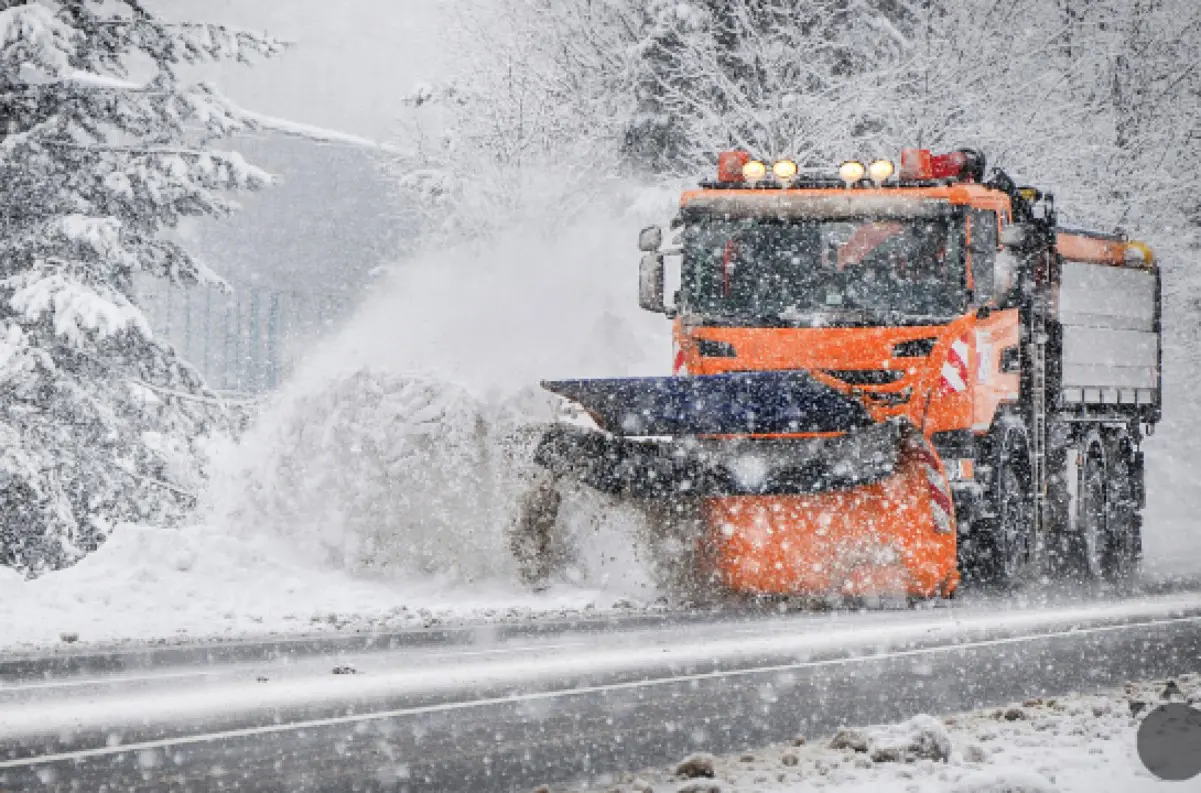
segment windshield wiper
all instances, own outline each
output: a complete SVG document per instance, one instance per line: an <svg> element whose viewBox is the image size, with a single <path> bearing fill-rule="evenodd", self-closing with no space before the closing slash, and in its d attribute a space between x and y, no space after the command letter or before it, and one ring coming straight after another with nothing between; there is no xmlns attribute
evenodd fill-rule
<svg viewBox="0 0 1201 793"><path fill-rule="evenodd" d="M719 327L776 328L801 327L875 327L887 325L914 326L919 325L945 325L955 318L943 315L920 315L901 312L864 309L842 309L835 311L815 309L811 311L770 315L732 314L695 314L691 316L701 325Z"/></svg>

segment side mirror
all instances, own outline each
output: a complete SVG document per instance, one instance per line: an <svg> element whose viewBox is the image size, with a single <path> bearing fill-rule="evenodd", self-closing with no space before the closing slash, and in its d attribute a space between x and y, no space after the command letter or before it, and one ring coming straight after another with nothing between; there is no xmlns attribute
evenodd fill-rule
<svg viewBox="0 0 1201 793"><path fill-rule="evenodd" d="M663 232L661 227L657 226L652 226L641 230L639 237L639 249L644 252L650 253L659 251L661 249L663 240Z"/></svg>
<svg viewBox="0 0 1201 793"><path fill-rule="evenodd" d="M1021 248L1025 243L1028 236L1028 230L1026 226L1022 224L1011 224L1003 228L1000 233L999 239L1002 245L1009 248Z"/></svg>
<svg viewBox="0 0 1201 793"><path fill-rule="evenodd" d="M639 273L639 304L642 309L657 313L666 313L664 298L665 267L663 254L655 252L648 252L641 258Z"/></svg>

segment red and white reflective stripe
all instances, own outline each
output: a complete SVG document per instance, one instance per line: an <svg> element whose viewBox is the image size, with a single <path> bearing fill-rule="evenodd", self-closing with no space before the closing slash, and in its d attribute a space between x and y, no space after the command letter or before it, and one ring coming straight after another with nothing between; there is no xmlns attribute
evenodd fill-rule
<svg viewBox="0 0 1201 793"><path fill-rule="evenodd" d="M935 531L941 534L949 534L954 530L952 525L949 512L943 509L933 502L932 503L931 510Z"/></svg>
<svg viewBox="0 0 1201 793"><path fill-rule="evenodd" d="M968 361L970 356L970 347L964 339L959 339L952 344L941 370L942 379L941 383L944 391L958 393L966 392L969 373Z"/></svg>
<svg viewBox="0 0 1201 793"><path fill-rule="evenodd" d="M922 465L927 479L930 498L930 507L935 531L942 534L951 533L954 528L953 516L954 512L953 498L947 478L939 469L937 457L927 443L912 443L909 451Z"/></svg>
<svg viewBox="0 0 1201 793"><path fill-rule="evenodd" d="M953 528L951 517L953 513L953 500L945 478L937 469L927 465L925 468L929 485L931 504L931 511L936 531L940 533L950 533Z"/></svg>
<svg viewBox="0 0 1201 793"><path fill-rule="evenodd" d="M684 374L685 362L685 358L683 350L673 338L673 348L674 352L673 359L673 368L672 370L673 376Z"/></svg>
<svg viewBox="0 0 1201 793"><path fill-rule="evenodd" d="M912 437L909 442L907 452L921 464L927 479L930 498L930 507L935 531L944 534L951 533L954 529L953 515L954 511L953 498L947 478L939 469L939 459L929 445L916 437Z"/></svg>
<svg viewBox="0 0 1201 793"><path fill-rule="evenodd" d="M938 459L932 450L926 444L919 442L912 442L910 446L910 453L923 463L929 469L937 470Z"/></svg>

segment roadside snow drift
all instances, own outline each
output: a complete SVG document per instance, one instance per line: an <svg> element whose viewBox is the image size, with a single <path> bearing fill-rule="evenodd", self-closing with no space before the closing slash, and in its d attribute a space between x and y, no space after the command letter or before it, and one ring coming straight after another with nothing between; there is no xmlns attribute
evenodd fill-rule
<svg viewBox="0 0 1201 793"><path fill-rule="evenodd" d="M1177 784L1156 779L1138 758L1136 737L1141 719L1168 699L1201 705L1201 677L1186 675L1175 681L1175 694L1166 680L1127 684L1122 691L1034 699L1005 707L935 718L924 713L900 724L841 730L836 736L798 736L795 741L729 756L694 755L673 768L621 774L602 789L608 793L645 793L650 790L683 793L813 793L824 791L843 793L1138 793L1168 790L1196 790L1198 779Z"/></svg>

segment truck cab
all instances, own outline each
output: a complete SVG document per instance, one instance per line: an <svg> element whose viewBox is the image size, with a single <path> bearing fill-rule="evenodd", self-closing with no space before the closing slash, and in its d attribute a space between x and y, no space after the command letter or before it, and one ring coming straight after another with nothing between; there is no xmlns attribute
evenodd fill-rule
<svg viewBox="0 0 1201 793"><path fill-rule="evenodd" d="M718 179L683 194L675 224L681 281L673 307L663 306L658 285L663 263L654 249L643 260L644 307L673 315L673 373L706 376L745 371L804 370L814 378L861 401L876 422L903 420L920 432L938 455L953 492L962 567L992 578L1014 578L1054 545L1064 565L1093 571L1120 565L1102 546L1122 542L1128 558L1137 542L1107 536L1082 538L1104 507L1079 503L1080 482L1068 481L1062 493L1029 498L1002 495L1007 490L1038 491L1033 479L1051 477L1049 465L1072 466L1078 480L1080 428L1095 422L1103 391L1126 440L1107 444L1110 458L1123 458L1140 479L1126 489L1141 491L1141 455L1131 450L1159 418L1159 278L1149 249L1122 236L1057 228L1052 198L1033 188L1019 188L1001 171L985 184L983 155L969 149L938 156L922 150L905 150L899 172L890 161L843 163L837 180L800 177L793 162L765 164L740 151L721 155ZM1068 448L1046 449L1047 419L1068 425ZM1050 242L1041 261L1032 244L1036 219ZM1103 459L1107 446L1096 432L1091 456ZM1102 535L1131 533L1130 526L1100 528ZM1123 295L1133 296L1138 305L1118 307ZM1099 302L1099 313L1091 314L1084 302ZM1081 410L1087 393L1095 408Z"/></svg>

